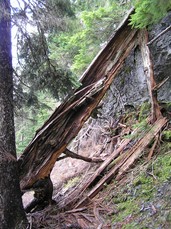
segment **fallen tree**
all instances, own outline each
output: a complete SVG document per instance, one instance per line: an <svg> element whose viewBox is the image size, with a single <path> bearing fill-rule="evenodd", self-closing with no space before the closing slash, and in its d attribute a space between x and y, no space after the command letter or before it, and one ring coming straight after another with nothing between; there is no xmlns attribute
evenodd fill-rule
<svg viewBox="0 0 171 229"><path fill-rule="evenodd" d="M144 65L144 70L146 74L151 102L151 111L150 124L152 124L150 131L144 134L130 150L123 154L123 149L127 146L131 139L126 139L119 148L110 155L101 165L89 180L83 189L82 187L81 194L92 185L94 181L104 170L108 166L110 166L110 170L95 186L82 201L76 203L75 207L78 208L83 206L85 202L93 198L103 187L105 183L110 181L114 177L119 180L122 176L138 157L140 157L142 152L145 148L160 132L167 122L166 118L163 118L157 100L156 90L161 86L156 84L154 78L153 65L150 56L150 51L147 45L148 43L148 35L146 30L141 31L133 29L129 26L130 13L117 30L112 38L101 52L97 56L81 78L81 85L70 98L67 98L65 102L61 104L44 124L36 133L33 139L18 160L20 172L20 179L21 189L24 191L38 186L39 181L46 180L49 182L51 171L56 161L60 159L60 155L63 153L67 156L73 157L90 162L98 162L98 160L84 157L76 154L67 149L68 144L74 139L85 122L90 116L94 109L96 108L103 97L121 68L124 61L135 47L140 46L142 57L142 61ZM157 137L149 154L148 159L150 159L157 143ZM49 196L47 202L51 201L51 196Z"/></svg>
<svg viewBox="0 0 171 229"><path fill-rule="evenodd" d="M117 30L112 38L103 50L99 53L80 80L82 85L75 92L73 96L67 99L64 103L60 105L45 123L36 133L33 139L24 151L18 161L19 165L21 190L30 189L35 182L45 177L48 177L58 157L65 151L67 146L78 133L81 128L101 100L111 84L114 78L122 67L123 62L128 56L132 49L138 44L137 39L139 31L130 27L129 24L130 13Z"/></svg>

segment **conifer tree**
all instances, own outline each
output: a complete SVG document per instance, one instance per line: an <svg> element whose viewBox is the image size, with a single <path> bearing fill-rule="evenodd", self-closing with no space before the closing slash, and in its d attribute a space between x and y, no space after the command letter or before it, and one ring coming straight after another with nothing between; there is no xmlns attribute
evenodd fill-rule
<svg viewBox="0 0 171 229"><path fill-rule="evenodd" d="M135 13L131 16L131 23L130 23L133 27L140 28L145 28L145 27L153 24L158 22L158 21L164 17L171 8L171 0L134 0L135 9Z"/></svg>
<svg viewBox="0 0 171 229"><path fill-rule="evenodd" d="M14 123L13 104L13 88L12 67L11 44L11 39L10 0L1 0L0 3L0 229L23 229L27 228L27 221L25 213L22 205L21 194L19 183L19 176L16 156L15 141Z"/></svg>

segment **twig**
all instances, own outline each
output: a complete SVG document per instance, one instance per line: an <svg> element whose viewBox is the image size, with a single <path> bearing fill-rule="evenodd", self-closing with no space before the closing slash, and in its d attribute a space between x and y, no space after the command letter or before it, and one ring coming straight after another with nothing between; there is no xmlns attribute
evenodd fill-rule
<svg viewBox="0 0 171 229"><path fill-rule="evenodd" d="M80 208L74 209L67 211L65 211L65 214L75 213L80 212L88 209L86 208L88 207L84 207Z"/></svg>
<svg viewBox="0 0 171 229"><path fill-rule="evenodd" d="M161 36L165 33L171 29L171 25L169 26L155 37L150 41L146 44L149 45L150 45L155 41Z"/></svg>
<svg viewBox="0 0 171 229"><path fill-rule="evenodd" d="M151 160L153 154L159 139L160 134L157 134L155 140L155 141L150 151L147 159L149 160L147 161Z"/></svg>
<svg viewBox="0 0 171 229"><path fill-rule="evenodd" d="M156 91L162 87L163 85L164 84L168 81L169 77L167 77L167 78L163 80L163 81L156 85L151 89L154 91Z"/></svg>

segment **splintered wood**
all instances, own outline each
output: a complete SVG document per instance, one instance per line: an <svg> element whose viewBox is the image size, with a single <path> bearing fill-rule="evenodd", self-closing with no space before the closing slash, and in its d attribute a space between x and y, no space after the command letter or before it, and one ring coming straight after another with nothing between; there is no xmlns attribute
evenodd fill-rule
<svg viewBox="0 0 171 229"><path fill-rule="evenodd" d="M141 46L141 51L149 88L149 93L151 98L152 110L151 124L150 129L136 140L132 146L127 147L132 139L125 139L109 156L99 167L95 173L89 178L85 185L81 188L80 195L76 196L77 202L74 197L74 208L80 208L90 202L99 192L108 183L114 178L118 181L124 175L137 159L141 157L142 153L152 140L156 138L168 121L162 117L159 106L157 102L156 89L156 84L154 80L153 66L150 56L150 51L147 45L148 39L147 32L132 29L129 24L130 14L123 22L106 46L97 56L84 74L81 79L81 86L76 90L74 94L58 107L52 115L36 133L33 139L24 151L18 161L20 176L20 183L21 189L25 190L31 188L36 181L49 175L56 161L62 153L92 162L93 159L77 156L67 149L68 144L75 138L85 122L102 99L108 89L121 68L125 59L127 58L132 50L139 45ZM150 160L158 140L156 140L149 154L148 159ZM102 178L94 185L95 180L103 174ZM82 195L86 190L88 193L83 199ZM91 190L88 189L93 186ZM124 125L120 127L124 128Z"/></svg>
<svg viewBox="0 0 171 229"><path fill-rule="evenodd" d="M121 68L124 61L128 56L132 50L137 44L137 36L139 31L130 27L129 24L129 15L123 22L113 36L104 49L99 53L85 73L83 75L81 79L81 86L75 91L74 95L69 98L57 108L51 116L45 123L36 133L33 139L24 151L18 161L20 176L20 185L23 190L29 189L36 181L49 175L58 157L65 151L67 146L78 133L87 119L89 118L92 112L97 106L110 86L114 78Z"/></svg>
<svg viewBox="0 0 171 229"><path fill-rule="evenodd" d="M86 185L85 189L84 190L88 188L104 168L111 163L113 157L115 164L114 162L112 167L89 192L81 201L76 204L75 208L79 208L89 203L93 197L94 197L103 189L105 184L110 182L112 180L111 179L115 178L115 180L120 180L123 175L133 164L139 157L141 157L142 153L152 140L154 139L167 123L167 119L166 118L162 118L158 120L151 126L151 127L149 131L140 139L139 139L133 147L125 152L123 152L124 147L128 144L129 140L125 140L118 150L114 151L114 153L107 158L105 162L101 165L97 172L92 176ZM123 153L118 155L118 152ZM116 155L117 153L117 158L115 157Z"/></svg>
<svg viewBox="0 0 171 229"><path fill-rule="evenodd" d="M159 105L157 99L157 91L155 90L156 86L156 83L154 77L153 64L151 59L149 47L147 46L148 40L148 33L146 30L142 30L141 34L140 35L140 45L141 51L144 67L144 71L146 75L148 88L149 89L149 93L151 100L151 122L153 123L158 119L162 117L162 116Z"/></svg>

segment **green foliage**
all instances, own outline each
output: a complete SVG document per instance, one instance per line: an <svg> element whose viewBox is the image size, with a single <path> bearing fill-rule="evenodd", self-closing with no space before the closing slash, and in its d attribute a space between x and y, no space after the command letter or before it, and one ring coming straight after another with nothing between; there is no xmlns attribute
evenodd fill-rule
<svg viewBox="0 0 171 229"><path fill-rule="evenodd" d="M16 90L23 88L23 83L29 87L28 94L34 92L34 93L42 91L46 92L50 92L52 96L59 99L63 99L67 95L72 92L77 85L77 80L73 74L71 73L70 69L65 66L60 66L57 62L50 59L49 54L48 40L51 33L56 33L67 30L69 23L69 19L74 18L74 12L71 6L71 0L60 0L38 1L30 0L29 3L18 2L18 7L16 2L12 8L12 21L18 29L17 34L17 54L18 62L17 66L15 70L17 79ZM22 94L23 90L20 90L20 95L23 96Z"/></svg>
<svg viewBox="0 0 171 229"><path fill-rule="evenodd" d="M91 11L95 10L99 7L107 7L113 4L118 3L121 1L119 0L85 0L87 1L79 0L75 0L74 2L73 0L73 5L76 12L86 11L84 10L89 11L89 10Z"/></svg>
<svg viewBox="0 0 171 229"><path fill-rule="evenodd" d="M171 130L166 130L162 132L162 140L166 141L170 141L171 143Z"/></svg>
<svg viewBox="0 0 171 229"><path fill-rule="evenodd" d="M14 95L18 110L16 108L16 130L17 152L22 152L33 136L37 128L39 128L51 111L43 105L46 101L45 92L48 98L54 97L60 100L73 91L73 89L79 86L77 75L80 75L86 68L100 49L102 43L106 42L110 34L113 33L125 12L130 7L127 5L119 5L120 1L104 0L83 1L55 0L46 1L42 6L40 1L37 5L31 0L32 4L28 5L28 9L21 6L20 12L17 8L13 8L13 19L19 24L18 43L19 68L15 70L19 73L15 75L15 95ZM27 19L20 16L25 14L29 17L30 21L35 28L30 31L25 30L28 23ZM49 102L46 104L49 106Z"/></svg>
<svg viewBox="0 0 171 229"><path fill-rule="evenodd" d="M171 0L164 0L166 1L160 0L134 0L135 8L135 13L131 16L131 20L130 25L131 25L136 28L145 28L145 27L153 24L158 22L158 21L164 17L171 8Z"/></svg>
<svg viewBox="0 0 171 229"><path fill-rule="evenodd" d="M120 5L118 1L93 1L89 2L78 1L77 3L80 8L76 8L77 16L74 20L70 30L63 33L58 34L51 36L50 44L50 48L51 58L64 66L70 67L73 73L79 76L87 67L89 65L100 49L102 44L104 44L108 39L112 32L113 33L121 19L124 16L125 12L129 7L128 5ZM77 10L81 8L81 11Z"/></svg>
<svg viewBox="0 0 171 229"><path fill-rule="evenodd" d="M40 128L50 115L53 111L56 106L56 101L49 96L50 95L46 96L42 93L39 93L38 98L38 103L34 104L34 108L33 106L25 106L19 110L18 111L17 115L15 118L16 138L16 142L17 154L18 154L22 153L25 148L29 143L32 139L35 134L37 129Z"/></svg>
<svg viewBox="0 0 171 229"><path fill-rule="evenodd" d="M77 81L71 72L67 67L61 66L56 62L50 59L46 49L48 49L46 42L41 40L43 39L37 34L32 34L29 38L21 37L19 59L20 57L20 79L22 83L29 86L29 91L35 91L33 92L39 91L50 92L52 96L59 99L63 98L67 94L72 93L72 87L75 87L77 85ZM36 45L39 43L41 45Z"/></svg>

